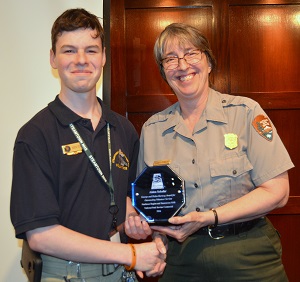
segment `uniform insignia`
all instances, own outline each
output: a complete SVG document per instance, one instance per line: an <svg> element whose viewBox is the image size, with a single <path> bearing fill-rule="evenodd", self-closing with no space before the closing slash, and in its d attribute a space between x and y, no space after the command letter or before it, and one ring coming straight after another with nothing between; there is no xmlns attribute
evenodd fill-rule
<svg viewBox="0 0 300 282"><path fill-rule="evenodd" d="M158 161L154 161L153 166L160 166L167 165L171 164L171 160L156 160Z"/></svg>
<svg viewBox="0 0 300 282"><path fill-rule="evenodd" d="M267 140L270 141L272 141L273 137L273 131L272 126L270 121L266 116L262 115L257 115L259 116L256 116L252 123L253 126L258 133Z"/></svg>
<svg viewBox="0 0 300 282"><path fill-rule="evenodd" d="M122 169L124 170L128 170L129 166L129 161L125 154L119 149L113 156L112 163L115 163L117 167Z"/></svg>
<svg viewBox="0 0 300 282"><path fill-rule="evenodd" d="M238 136L236 134L232 133L227 133L229 134L224 134L225 142L225 146L231 150L237 147L238 145Z"/></svg>
<svg viewBox="0 0 300 282"><path fill-rule="evenodd" d="M70 155L75 155L81 153L82 153L82 148L79 142L74 143L60 146L62 147L62 150L63 154Z"/></svg>

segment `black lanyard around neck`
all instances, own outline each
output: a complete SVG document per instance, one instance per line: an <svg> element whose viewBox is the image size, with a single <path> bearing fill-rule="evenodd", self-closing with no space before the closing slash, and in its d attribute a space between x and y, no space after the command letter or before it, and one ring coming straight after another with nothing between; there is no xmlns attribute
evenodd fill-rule
<svg viewBox="0 0 300 282"><path fill-rule="evenodd" d="M114 195L114 187L112 177L112 172L111 151L111 143L110 130L110 126L108 122L107 125L107 139L108 143L109 165L109 181L107 181L107 179L103 173L97 162L93 156L90 150L86 144L73 124L71 123L69 126L75 136L86 154L88 158L98 173L109 189L111 201L110 204L109 211L113 216L113 220L112 224L114 229L117 229L117 219L116 215L117 215L119 209L115 202Z"/></svg>

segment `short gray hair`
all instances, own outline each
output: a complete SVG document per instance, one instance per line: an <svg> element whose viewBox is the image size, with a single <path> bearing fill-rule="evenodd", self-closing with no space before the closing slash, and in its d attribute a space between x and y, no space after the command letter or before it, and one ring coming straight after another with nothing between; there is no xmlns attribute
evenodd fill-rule
<svg viewBox="0 0 300 282"><path fill-rule="evenodd" d="M187 24L181 23L172 23L165 28L161 33L157 39L154 46L154 55L155 59L160 71L161 76L166 80L164 69L161 63L165 49L165 45L169 40L176 39L178 40L179 44L183 44L187 42L192 44L206 55L212 70L216 67L216 61L211 49L208 39L196 28Z"/></svg>

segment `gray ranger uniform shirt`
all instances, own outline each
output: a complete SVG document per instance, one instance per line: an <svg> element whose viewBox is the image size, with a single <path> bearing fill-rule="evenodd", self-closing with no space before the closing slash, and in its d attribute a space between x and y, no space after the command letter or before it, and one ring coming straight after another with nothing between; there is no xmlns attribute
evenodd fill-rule
<svg viewBox="0 0 300 282"><path fill-rule="evenodd" d="M163 111L152 116L143 126L140 141L141 140L138 167L139 174L145 166L152 166L155 161L170 161L170 167L185 180L186 194L186 206L182 210L182 214L186 214L198 208L203 211L228 203L248 193L263 183L293 167L293 164L274 126L258 103L248 98L224 94L210 89L207 104L192 134L186 126L182 117L180 106L178 102Z"/></svg>

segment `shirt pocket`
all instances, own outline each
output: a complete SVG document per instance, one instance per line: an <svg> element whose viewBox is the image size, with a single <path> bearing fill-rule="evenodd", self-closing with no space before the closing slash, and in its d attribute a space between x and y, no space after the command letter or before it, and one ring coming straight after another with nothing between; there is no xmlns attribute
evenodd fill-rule
<svg viewBox="0 0 300 282"><path fill-rule="evenodd" d="M252 182L250 173L253 167L245 153L239 155L233 155L227 156L222 159L217 159L211 162L210 164L211 182L213 186L214 192L214 196L216 197L216 201L220 206L232 201L248 193L254 189L254 183Z"/></svg>

